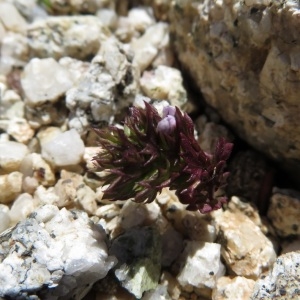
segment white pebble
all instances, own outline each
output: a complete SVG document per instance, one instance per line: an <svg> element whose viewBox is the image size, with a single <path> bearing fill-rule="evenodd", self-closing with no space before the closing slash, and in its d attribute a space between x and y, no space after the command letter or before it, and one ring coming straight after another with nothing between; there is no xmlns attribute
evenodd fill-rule
<svg viewBox="0 0 300 300"><path fill-rule="evenodd" d="M140 80L141 88L145 95L151 98L160 99L165 99L170 101L172 105L175 105L181 107L187 100L187 95L185 90L183 86L183 80L180 71L174 68L169 67L165 66L159 66L153 71L145 71L141 79Z"/></svg>
<svg viewBox="0 0 300 300"><path fill-rule="evenodd" d="M12 173L0 176L0 192L1 190L0 197L0 203L9 203L13 201L21 192L22 188L22 177L23 177L22 173L18 172L12 172Z"/></svg>
<svg viewBox="0 0 300 300"><path fill-rule="evenodd" d="M23 193L15 200L9 212L9 216L13 224L15 224L20 221L25 219L29 214L33 212L37 205L37 201L34 201L34 200L31 195L27 193Z"/></svg>
<svg viewBox="0 0 300 300"><path fill-rule="evenodd" d="M47 143L42 146L42 155L44 159L45 159L57 167L69 166L73 166L79 164L82 160L84 152L84 144L82 140L76 130L72 129L58 135L53 139Z"/></svg>
<svg viewBox="0 0 300 300"><path fill-rule="evenodd" d="M6 2L1 2L0 5L0 20L3 24L6 29L10 31L21 32L25 32L27 26L27 22L25 20L20 14L13 4Z"/></svg>
<svg viewBox="0 0 300 300"><path fill-rule="evenodd" d="M21 163L24 158L28 152L28 150L27 146L21 143L10 141L2 141L4 142L0 142L0 172L3 173L8 173L14 171L18 171Z"/></svg>
<svg viewBox="0 0 300 300"><path fill-rule="evenodd" d="M47 58L43 59L33 58L25 67L24 72L21 81L26 97L25 102L30 106L37 106L45 103L49 101L54 102L63 94L70 88L72 87L73 83L72 78L68 70L63 67L57 62L52 58Z"/></svg>

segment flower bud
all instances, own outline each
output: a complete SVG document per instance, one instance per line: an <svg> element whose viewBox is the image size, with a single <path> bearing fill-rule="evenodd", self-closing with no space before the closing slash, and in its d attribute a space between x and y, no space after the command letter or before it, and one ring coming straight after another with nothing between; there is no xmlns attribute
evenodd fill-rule
<svg viewBox="0 0 300 300"><path fill-rule="evenodd" d="M175 117L171 115L168 115L160 121L158 122L157 127L157 132L160 133L166 134L166 135L171 133L175 130L176 126L176 121Z"/></svg>

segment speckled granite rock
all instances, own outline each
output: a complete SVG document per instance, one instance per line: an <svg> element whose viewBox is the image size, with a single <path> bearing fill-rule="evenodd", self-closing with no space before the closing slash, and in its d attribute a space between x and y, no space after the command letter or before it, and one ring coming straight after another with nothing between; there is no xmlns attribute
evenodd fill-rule
<svg viewBox="0 0 300 300"><path fill-rule="evenodd" d="M298 251L296 252L291 252L278 257L271 271L266 276L262 276L255 284L253 293L250 299L252 300L265 299L291 300L293 299L295 300L300 298L300 286L299 282L300 274L300 252Z"/></svg>
<svg viewBox="0 0 300 300"><path fill-rule="evenodd" d="M72 113L72 117L69 121L69 126L82 133L90 128L90 123L97 124L105 122L111 122L117 110L132 103L138 90L137 75L137 71L130 61L130 56L124 51L124 45L119 43L116 39L112 38L105 41L102 45L98 55L94 57L90 66L84 77L79 81L77 85L68 90L66 96L66 104Z"/></svg>
<svg viewBox="0 0 300 300"><path fill-rule="evenodd" d="M290 190L286 190L274 188L272 198L271 196L270 205L267 215L275 229L276 233L281 237L296 236L300 236L300 194L298 191Z"/></svg>
<svg viewBox="0 0 300 300"><path fill-rule="evenodd" d="M64 56L68 56L79 59L86 59L96 54L99 49L101 42L106 39L109 34L109 30L101 23L100 19L94 16L62 16L60 17L50 17L46 19L37 20L28 26L27 32L27 36L30 56L42 58L51 57L55 59L58 59Z"/></svg>
<svg viewBox="0 0 300 300"><path fill-rule="evenodd" d="M290 0L286 1L261 0L245 1L234 0L230 1L219 1L209 0L205 1L181 0L175 0L170 12L170 29L177 53L182 66L186 69L200 89L207 102L214 107L239 135L253 146L279 162L288 170L292 170L291 175L299 182L300 166L300 128L298 124L299 109L300 63L299 2Z"/></svg>
<svg viewBox="0 0 300 300"><path fill-rule="evenodd" d="M11 299L72 299L82 299L94 282L104 277L114 264L115 259L107 254L106 237L104 230L91 222L86 213L77 211L69 212L64 208L60 211L56 206L46 205L37 210L25 220L19 223L13 228L1 234L0 239L0 297Z"/></svg>

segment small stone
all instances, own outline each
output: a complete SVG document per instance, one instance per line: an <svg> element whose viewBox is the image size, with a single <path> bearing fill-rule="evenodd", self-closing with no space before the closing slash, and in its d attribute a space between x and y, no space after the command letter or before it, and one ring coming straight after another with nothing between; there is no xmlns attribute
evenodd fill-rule
<svg viewBox="0 0 300 300"><path fill-rule="evenodd" d="M177 279L181 286L184 287L208 288L210 289L214 288L217 279L225 274L225 268L221 261L221 247L219 244L196 241L188 241L186 245L182 255L177 263L182 263L180 271L177 277Z"/></svg>
<svg viewBox="0 0 300 300"><path fill-rule="evenodd" d="M18 142L22 143L27 144L34 135L35 134L34 130L30 127L29 123L23 118L15 118L11 119L8 125L7 132L9 134Z"/></svg>
<svg viewBox="0 0 300 300"><path fill-rule="evenodd" d="M0 203L9 203L13 201L21 192L22 188L22 180L23 176L22 173L18 172L12 172L12 173L4 175L0 175L0 191L1 189L0 198Z"/></svg>
<svg viewBox="0 0 300 300"><path fill-rule="evenodd" d="M167 288L166 286L162 285L158 285L155 289L147 292L143 295L142 300L171 300L171 299L168 293Z"/></svg>
<svg viewBox="0 0 300 300"><path fill-rule="evenodd" d="M142 76L140 80L141 88L145 95L151 98L160 99L166 99L170 101L171 105L181 107L184 105L187 100L187 96L186 91L183 86L183 80L180 71L174 68L169 67L165 66L159 66L153 71L145 71Z"/></svg>
<svg viewBox="0 0 300 300"><path fill-rule="evenodd" d="M57 299L63 297L67 299L74 297L80 299L85 296L95 282L105 277L115 263L115 257L108 256L105 233L101 227L92 223L86 213L78 211L69 212L64 208L60 210L55 206L46 205L39 208L25 220L20 222L8 232L1 236L0 251L0 297L13 298L31 298L32 293L41 299Z"/></svg>
<svg viewBox="0 0 300 300"><path fill-rule="evenodd" d="M252 293L255 282L254 280L239 276L233 277L234 278L230 277L223 276L218 279L216 283L216 287L213 289L212 296L212 300L226 300L226 299L230 300L234 299L235 300L248 300L250 297Z"/></svg>
<svg viewBox="0 0 300 300"><path fill-rule="evenodd" d="M57 101L60 96L65 93L68 89L72 87L73 83L71 76L68 70L63 67L57 62L52 58L48 58L42 59L34 58L25 67L21 81L23 90L24 90L26 97L25 102L27 105L32 107L41 105L49 101L53 103Z"/></svg>
<svg viewBox="0 0 300 300"><path fill-rule="evenodd" d="M20 167L22 161L28 152L28 150L27 146L21 143L10 141L6 141L4 142L0 142L0 174L7 173L9 173L13 171L18 171Z"/></svg>
<svg viewBox="0 0 300 300"><path fill-rule="evenodd" d="M267 215L275 229L277 234L281 237L295 236L300 234L300 193L292 190L284 190L275 188L273 194L271 198L270 204Z"/></svg>
<svg viewBox="0 0 300 300"><path fill-rule="evenodd" d="M263 222L259 214L258 210L253 204L248 202L244 202L238 197L232 196L234 197L231 197L228 203L228 210L229 210L233 213L240 212L244 214L254 222L261 230L264 234L268 234L268 228L265 223L267 222Z"/></svg>
<svg viewBox="0 0 300 300"><path fill-rule="evenodd" d="M84 152L84 144L76 130L72 129L60 134L50 141L42 146L42 157L48 161L56 167L72 166L81 163Z"/></svg>
<svg viewBox="0 0 300 300"><path fill-rule="evenodd" d="M0 86L0 88L3 92L3 94L1 98L1 105L0 110L2 119L24 118L24 104L21 98L14 90L10 90L10 89L5 90L3 89L5 88Z"/></svg>
<svg viewBox="0 0 300 300"><path fill-rule="evenodd" d="M11 220L10 219L8 211L9 211L9 207L3 204L0 204L0 234L8 228L9 228Z"/></svg>
<svg viewBox="0 0 300 300"><path fill-rule="evenodd" d="M37 20L28 26L27 35L31 57L45 58L50 57L57 59L68 56L76 59L85 60L92 57L98 52L100 45L110 34L107 29L96 16L89 15L83 16L55 16Z"/></svg>
<svg viewBox="0 0 300 300"><path fill-rule="evenodd" d="M66 104L73 117L69 121L69 127L77 130L80 134L84 134L89 131L91 122L97 124L106 123L111 123L114 117L116 110L129 105L133 100L134 95L137 93L138 86L137 81L137 72L131 63L129 57L126 53L122 44L113 38L109 38L102 44L98 55L94 57L89 69L83 78L76 86L68 91L66 97ZM115 101L118 98L118 107ZM89 115L86 111L90 111Z"/></svg>
<svg viewBox="0 0 300 300"><path fill-rule="evenodd" d="M97 208L96 212L94 214L102 219L104 219L108 220L113 218L119 215L120 209L118 205L114 204L109 204L107 205L103 205Z"/></svg>
<svg viewBox="0 0 300 300"><path fill-rule="evenodd" d="M36 180L38 184L42 184L44 186L52 186L55 182L55 175L52 169L48 163L42 158L41 154L35 153L31 153L26 156L25 157L22 162L20 168L20 173L21 171L24 175L24 176L32 178Z"/></svg>
<svg viewBox="0 0 300 300"><path fill-rule="evenodd" d="M95 214L96 210L97 210L96 195L94 191L88 186L83 183L76 187L76 196L75 203L81 208L85 211L90 214Z"/></svg>
<svg viewBox="0 0 300 300"><path fill-rule="evenodd" d="M23 194L19 195L13 203L9 212L9 216L13 225L24 219L37 208L38 203L34 200L30 194L26 193L21 193Z"/></svg>
<svg viewBox="0 0 300 300"><path fill-rule="evenodd" d="M155 23L155 21L153 17L153 11L148 8L142 7L138 7L136 8L132 8L128 13L128 18L134 29L135 30L139 32L144 33L147 28Z"/></svg>
<svg viewBox="0 0 300 300"><path fill-rule="evenodd" d="M115 30L117 26L118 17L115 11L116 10L102 8L104 9L100 9L97 13L97 15L105 27L106 25L110 30Z"/></svg>
<svg viewBox="0 0 300 300"><path fill-rule="evenodd" d="M54 187L51 187L47 189L43 186L42 185L38 186L34 193L34 199L40 204L54 205L58 207L64 207L64 198L60 199L58 195L54 192Z"/></svg>
<svg viewBox="0 0 300 300"><path fill-rule="evenodd" d="M151 65L152 62L158 53L159 49L163 48L165 46L164 41L168 35L169 28L166 23L159 22L147 28L146 32L138 39L134 39L131 43L131 47L135 55L134 54L133 64L139 67L140 72L142 72Z"/></svg>
<svg viewBox="0 0 300 300"><path fill-rule="evenodd" d="M267 274L266 276L262 276L259 280L256 281L253 292L250 298L251 300L262 299L277 299L281 300L290 299L299 299L300 295L299 283L300 273L300 251L292 252L279 256L276 261L271 270Z"/></svg>
<svg viewBox="0 0 300 300"><path fill-rule="evenodd" d="M98 147L85 147L84 155L83 156L83 160L84 160L86 164L86 168L89 170L91 170L95 169L95 166L92 159L100 152L100 148Z"/></svg>
<svg viewBox="0 0 300 300"><path fill-rule="evenodd" d="M22 185L22 190L26 193L33 195L33 194L39 185L39 184L36 178L27 176L25 177L24 177Z"/></svg>
<svg viewBox="0 0 300 300"><path fill-rule="evenodd" d="M107 6L110 4L110 0L83 0L69 1L53 0L49 0L49 6L54 13L66 15L71 14L94 14L97 10Z"/></svg>
<svg viewBox="0 0 300 300"><path fill-rule="evenodd" d="M90 67L90 63L85 61L83 61L69 57L62 57L59 61L58 63L65 69L67 69L69 71L70 77L75 86L77 84L83 79L83 78L85 74L89 68Z"/></svg>
<svg viewBox="0 0 300 300"><path fill-rule="evenodd" d="M37 134L37 137L40 143L41 148L45 147L43 146L45 145L56 137L60 134L62 133L62 131L59 127L49 126L40 129Z"/></svg>
<svg viewBox="0 0 300 300"><path fill-rule="evenodd" d="M118 260L118 265L114 273L121 283L121 285L136 297L141 298L144 291L147 291L156 288L159 279L160 271L161 250L160 237L157 231L150 227L145 227L141 228L133 228L126 231L125 233L114 240L110 249L110 254L116 256Z"/></svg>
<svg viewBox="0 0 300 300"><path fill-rule="evenodd" d="M26 37L23 34L11 32L7 32L2 39L1 44L0 70L0 74L9 74L12 70L13 67L24 67L28 60L28 46Z"/></svg>
<svg viewBox="0 0 300 300"><path fill-rule="evenodd" d="M146 205L140 203L136 203L132 201L127 201L123 206L120 212L119 219L120 217L120 225L124 230L134 227L139 226L143 224L148 220L149 220L149 213L151 212L154 217L152 217L152 220L156 220L160 210L157 204L153 202Z"/></svg>
<svg viewBox="0 0 300 300"><path fill-rule="evenodd" d="M260 228L253 223L248 217L241 213L237 212L233 213L227 210L226 212L217 211L213 214L217 229L219 241L222 246L222 256L224 259L228 268L237 275L252 279L256 279L266 270L271 267L276 259L276 254L271 241L261 232Z"/></svg>
<svg viewBox="0 0 300 300"><path fill-rule="evenodd" d="M182 299L180 298L181 290L182 290L178 282L174 276L170 273L164 270L162 273L160 281L160 283L166 286L168 290L169 296L170 294L171 299Z"/></svg>
<svg viewBox="0 0 300 300"><path fill-rule="evenodd" d="M25 19L20 14L16 8L12 3L6 2L1 2L0 5L0 19L7 30L12 31L24 33L26 31L27 23Z"/></svg>

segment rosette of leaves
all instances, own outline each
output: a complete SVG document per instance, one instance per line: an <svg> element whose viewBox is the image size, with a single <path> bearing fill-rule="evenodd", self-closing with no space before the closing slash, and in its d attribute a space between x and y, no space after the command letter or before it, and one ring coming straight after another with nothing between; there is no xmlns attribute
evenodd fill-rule
<svg viewBox="0 0 300 300"><path fill-rule="evenodd" d="M131 107L129 116L126 117L122 128L113 125L103 129L96 129L101 147L100 153L93 158L97 171L105 171L104 184L109 186L104 191L103 198L111 200L126 200L132 198L137 202L152 202L165 186L175 191L180 202L186 204L188 210L198 210L203 214L219 208L227 201L226 197L215 197L215 192L221 187L225 185L228 173L224 171L227 160L231 152L233 145L220 138L216 145L214 153L210 154L206 153L201 149L194 136L194 126L192 121L186 113L182 113L177 107L170 106L164 107L162 118L153 106L145 102L145 108Z"/></svg>

